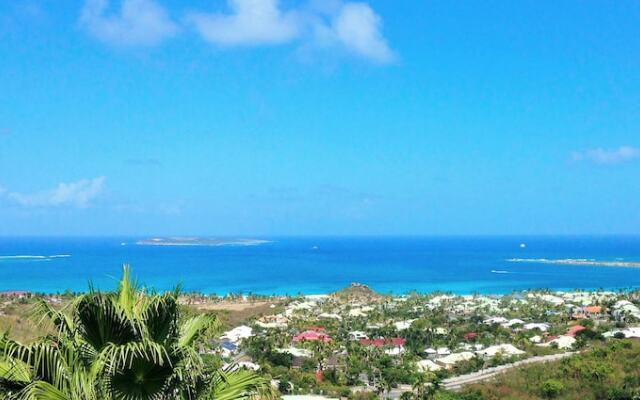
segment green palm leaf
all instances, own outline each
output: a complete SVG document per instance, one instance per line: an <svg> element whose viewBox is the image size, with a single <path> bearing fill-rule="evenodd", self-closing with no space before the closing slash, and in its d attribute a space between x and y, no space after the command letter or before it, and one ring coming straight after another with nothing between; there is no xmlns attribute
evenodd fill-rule
<svg viewBox="0 0 640 400"><path fill-rule="evenodd" d="M258 397L262 399L268 399L275 398L274 394L270 387L269 383L263 378L251 371L237 368L238 367L230 367L225 370L221 370L216 372L213 377L212 389L205 398L213 400L235 400L252 399Z"/></svg>

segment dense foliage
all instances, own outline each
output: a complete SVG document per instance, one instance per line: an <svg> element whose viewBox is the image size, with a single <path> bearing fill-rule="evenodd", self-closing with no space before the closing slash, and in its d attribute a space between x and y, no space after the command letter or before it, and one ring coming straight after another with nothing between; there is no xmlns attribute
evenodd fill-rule
<svg viewBox="0 0 640 400"><path fill-rule="evenodd" d="M0 396L9 399L40 399L73 400L111 399L117 400L176 399L230 399L247 398L266 386L264 381L252 373L243 370L214 368L204 362L198 351L209 330L216 327L216 319L206 315L185 318L181 315L176 292L157 295L148 295L129 279L129 272L126 267L117 291L106 293L91 290L88 294L80 296L64 310L57 310L43 300L38 302L35 312L43 323L52 325L55 332L27 345L10 339L6 334L0 338Z"/></svg>

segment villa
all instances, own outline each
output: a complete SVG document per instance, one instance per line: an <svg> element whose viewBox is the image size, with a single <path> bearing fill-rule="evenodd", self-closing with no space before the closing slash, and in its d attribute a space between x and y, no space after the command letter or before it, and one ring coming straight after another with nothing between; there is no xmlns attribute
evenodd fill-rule
<svg viewBox="0 0 640 400"><path fill-rule="evenodd" d="M476 351L476 354L485 358L490 358L494 357L499 354L506 356L519 356L527 353L523 351L518 349L514 346L510 344L499 344L501 345L496 345L488 347L485 349Z"/></svg>
<svg viewBox="0 0 640 400"><path fill-rule="evenodd" d="M251 327L242 325L244 326L239 326L231 330L224 333L220 338L223 341L227 341L232 343L237 344L243 340L252 336L253 336L253 332Z"/></svg>
<svg viewBox="0 0 640 400"><path fill-rule="evenodd" d="M316 330L306 330L293 337L293 342L304 342L321 341L325 343L328 343L332 341L331 337L322 331Z"/></svg>
<svg viewBox="0 0 640 400"><path fill-rule="evenodd" d="M447 369L453 368L456 364L463 361L467 361L472 359L475 357L475 353L465 351L466 352L454 353L447 356L437 359L436 363Z"/></svg>
<svg viewBox="0 0 640 400"><path fill-rule="evenodd" d="M416 363L416 366L419 372L434 372L442 369L442 367L435 362L431 360L421 360Z"/></svg>

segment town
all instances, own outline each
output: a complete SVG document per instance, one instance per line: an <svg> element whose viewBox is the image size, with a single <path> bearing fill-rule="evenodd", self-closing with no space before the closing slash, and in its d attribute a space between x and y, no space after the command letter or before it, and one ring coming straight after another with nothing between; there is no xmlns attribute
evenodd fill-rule
<svg viewBox="0 0 640 400"><path fill-rule="evenodd" d="M186 314L211 314L219 320L218 327L198 349L202 357L211 357L224 366L248 370L270 381L274 393L289 399L342 398L360 399L377 398L428 398L419 393L439 391L456 392L470 385L488 382L506 372L519 367L561 360L609 342L640 338L640 291L535 291L517 292L507 295L457 295L446 293L391 295L377 294L365 285L354 283L350 287L328 295L273 296L231 295L221 297L190 293L182 293L178 299ZM26 342L50 332L37 331L29 316L29 310L39 299L62 311L78 294L47 295L18 291L0 292L0 329Z"/></svg>
<svg viewBox="0 0 640 400"><path fill-rule="evenodd" d="M228 363L235 363L271 377L273 385L283 394L319 394L331 397L398 397L407 392L416 392L416 382L456 390L468 383L481 382L508 368L530 363L557 360L571 355L596 343L623 338L640 338L639 292L583 291L560 292L532 291L499 296L479 295L459 296L441 293L422 295L384 296L375 293L364 285L352 284L349 288L330 295L304 296L280 299L269 306L270 313L254 317L229 330L212 342L210 351L220 355ZM195 303L208 301L202 298L184 297L183 301Z"/></svg>

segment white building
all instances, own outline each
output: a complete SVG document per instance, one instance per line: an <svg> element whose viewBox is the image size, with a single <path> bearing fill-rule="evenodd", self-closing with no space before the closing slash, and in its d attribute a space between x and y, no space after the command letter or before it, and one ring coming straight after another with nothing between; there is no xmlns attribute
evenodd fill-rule
<svg viewBox="0 0 640 400"><path fill-rule="evenodd" d="M542 344L537 345L539 346L548 347L552 345L552 344L556 344L559 349L571 349L573 345L576 341L576 339L570 336L562 335L557 338L549 342Z"/></svg>
<svg viewBox="0 0 640 400"><path fill-rule="evenodd" d="M471 352L461 352L459 353L454 353L444 357L437 359L436 362L437 363L445 368L452 368L456 364L463 361L467 361L472 359L476 356Z"/></svg>
<svg viewBox="0 0 640 400"><path fill-rule="evenodd" d="M222 340L226 340L235 344L237 344L244 339L248 338L253 336L252 327L242 325L232 329L232 330L226 332L219 338Z"/></svg>
<svg viewBox="0 0 640 400"><path fill-rule="evenodd" d="M417 369L420 372L434 372L439 370L443 368L442 367L431 360L421 360L416 363Z"/></svg>
<svg viewBox="0 0 640 400"><path fill-rule="evenodd" d="M499 345L496 345L488 347L485 349L477 351L476 352L477 355L487 358L491 358L499 354L509 357L512 356L516 356L525 354L525 352L516 348L516 347L510 344L503 344Z"/></svg>

